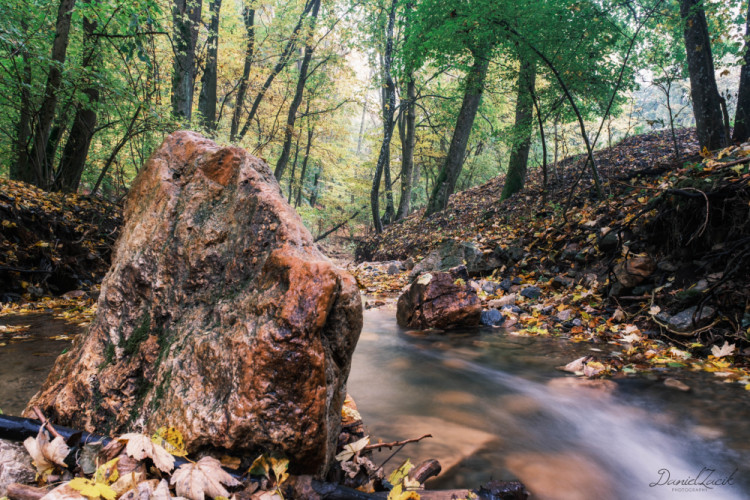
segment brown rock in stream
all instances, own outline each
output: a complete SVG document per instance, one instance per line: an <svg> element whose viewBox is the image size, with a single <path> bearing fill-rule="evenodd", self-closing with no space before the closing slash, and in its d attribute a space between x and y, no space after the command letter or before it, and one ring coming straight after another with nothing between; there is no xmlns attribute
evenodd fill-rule
<svg viewBox="0 0 750 500"><path fill-rule="evenodd" d="M88 333L79 338L70 352L60 357L43 387L26 408L38 405L56 423L110 435L133 429L151 433L161 426L175 426L183 435L189 452L218 447L247 452L276 451L290 458L293 472L323 475L333 459L352 354L362 326L361 300L354 278L335 267L320 253L298 215L281 197L279 187L267 164L239 148L221 147L195 133L182 131L169 136L134 181L125 206L125 225L116 246L112 266L103 283L96 316Z"/></svg>
<svg viewBox="0 0 750 500"><path fill-rule="evenodd" d="M420 329L433 328L444 328L456 325L478 325L482 309L481 303L475 291L470 287L462 283L452 273L434 272L421 275L398 299L397 308L397 320L399 325L403 327Z"/></svg>

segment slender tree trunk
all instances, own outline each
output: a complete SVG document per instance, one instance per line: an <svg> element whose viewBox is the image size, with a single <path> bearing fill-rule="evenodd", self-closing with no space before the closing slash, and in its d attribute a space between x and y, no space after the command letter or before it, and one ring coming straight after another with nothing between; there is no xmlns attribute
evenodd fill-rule
<svg viewBox="0 0 750 500"><path fill-rule="evenodd" d="M356 153L359 157L360 154L364 136L365 128L366 113L367 109L368 99L367 93L366 92L363 104L362 111L360 126L358 137L357 148Z"/></svg>
<svg viewBox="0 0 750 500"><path fill-rule="evenodd" d="M281 155L277 162L274 174L277 180L281 179L288 162L293 136L294 127L298 110L302 100L307 79L307 73L314 49L313 39L313 35L320 6L321 0L312 0L313 5L311 14L310 33L306 41L302 63L299 70L299 75L293 99L289 107Z"/></svg>
<svg viewBox="0 0 750 500"><path fill-rule="evenodd" d="M105 177L108 170L121 150L129 140L137 134L134 130L135 124L143 106L139 104L129 124L126 132L112 151L106 162L103 166L99 176L89 196L94 196L98 190Z"/></svg>
<svg viewBox="0 0 750 500"><path fill-rule="evenodd" d="M395 89L394 83L391 73L391 69L393 58L393 37L397 0L392 0L388 18L386 36L386 45L383 60L384 86L385 98L383 122L383 138L374 174L370 196L372 216L375 229L378 234L384 229L380 217L379 200L379 195L381 179L386 163L390 156L390 145L394 127Z"/></svg>
<svg viewBox="0 0 750 500"><path fill-rule="evenodd" d="M301 134L301 129L297 136L295 143L295 148L294 159L292 163L292 167L290 173L288 188L288 192L287 203L291 204L296 167L298 161L299 149L299 142Z"/></svg>
<svg viewBox="0 0 750 500"><path fill-rule="evenodd" d="M216 130L217 79L218 51L220 12L222 0L212 0L209 4L210 20L207 44L207 53L205 69L201 81L201 91L199 96L198 109L200 116L202 126L207 130L212 132Z"/></svg>
<svg viewBox="0 0 750 500"><path fill-rule="evenodd" d="M684 35L691 86L691 93L698 138L701 147L705 147L711 150L722 148L726 145L728 139L725 134L724 124L715 76L710 40L705 13L701 0L680 0L680 11L684 24Z"/></svg>
<svg viewBox="0 0 750 500"><path fill-rule="evenodd" d="M311 193L310 200L310 206L315 207L318 198L319 192L319 182L322 172L320 169L315 172Z"/></svg>
<svg viewBox="0 0 750 500"><path fill-rule="evenodd" d="M90 146L95 130L97 119L96 107L100 97L100 92L96 77L92 77L91 73L99 63L97 40L94 34L97 28L97 23L94 16L84 16L83 20L84 42L82 67L90 74L86 77L86 86L82 92L88 102L78 103L72 126L63 152L54 186L56 190L71 192L77 192ZM90 4L91 0L84 0L84 3Z"/></svg>
<svg viewBox="0 0 750 500"><path fill-rule="evenodd" d="M413 73L407 74L407 87L406 98L405 131L404 138L402 142L402 162L401 185L401 195L396 219L399 220L409 216L413 182L415 135L416 113L416 93Z"/></svg>
<svg viewBox="0 0 750 500"><path fill-rule="evenodd" d="M22 83L20 93L21 105L18 122L16 126L15 158L10 168L10 178L16 180L33 183L34 179L33 172L29 166L28 149L31 136L32 103L31 102L32 69L28 50L24 49L22 53ZM24 19L21 22L21 29L25 35L28 27Z"/></svg>
<svg viewBox="0 0 750 500"><path fill-rule="evenodd" d="M172 14L173 18L173 45L175 52L173 65L172 84L172 109L174 116L189 124L191 120L195 75L195 53L201 17L202 0L173 0Z"/></svg>
<svg viewBox="0 0 750 500"><path fill-rule="evenodd" d="M275 78L286 66L296 46L298 36L304 22L305 18L314 4L319 4L319 0L308 0L302 13L296 25L293 30L290 38L284 48L279 60L267 78L253 102L250 112L237 138L238 142L242 140L248 131L260 105L267 91L270 87Z"/></svg>
<svg viewBox="0 0 750 500"><path fill-rule="evenodd" d="M744 142L750 139L750 3L746 16L746 25L745 38L746 42L743 65L741 69L734 128L732 139L736 142Z"/></svg>
<svg viewBox="0 0 750 500"><path fill-rule="evenodd" d="M482 54L475 53L473 64L466 78L466 88L461 108L458 115L447 157L434 184L425 215L428 216L447 207L448 201L455 188L456 182L460 174L470 133L481 99L489 62L489 58Z"/></svg>
<svg viewBox="0 0 750 500"><path fill-rule="evenodd" d="M76 0L60 0L56 24L56 29L51 58L51 64L49 70L44 97L37 119L31 152L29 158L32 168L34 184L44 189L48 189L51 185L52 177L52 167L47 161L47 147L52 123L54 118L58 95L57 95L62 83L62 67L65 61L68 45L72 14Z"/></svg>
<svg viewBox="0 0 750 500"><path fill-rule="evenodd" d="M254 49L255 33L254 23L255 9L245 6L243 13L245 27L247 34L247 46L245 54L243 73L239 86L230 128L230 142L235 142L239 127L243 107L248 85L250 72L254 56Z"/></svg>
<svg viewBox="0 0 750 500"><path fill-rule="evenodd" d="M535 89L536 68L533 62L522 60L520 66L518 81L517 97L514 130L514 138L505 181L500 200L506 199L522 189L525 183L533 122L533 96Z"/></svg>
<svg viewBox="0 0 750 500"><path fill-rule="evenodd" d="M300 182L297 190L295 202L295 208L301 204L303 187L304 187L305 178L310 154L311 146L313 140L314 132L314 127L308 126L308 130L306 147L302 163L302 168L300 174ZM316 178L316 185L317 183L317 176Z"/></svg>
<svg viewBox="0 0 750 500"><path fill-rule="evenodd" d="M546 202L548 182L548 167L546 134L544 127L544 120L542 116L538 98L535 91L531 96L533 100L533 104L535 109L539 129L542 148L542 161L543 183L542 190L543 198L543 202Z"/></svg>

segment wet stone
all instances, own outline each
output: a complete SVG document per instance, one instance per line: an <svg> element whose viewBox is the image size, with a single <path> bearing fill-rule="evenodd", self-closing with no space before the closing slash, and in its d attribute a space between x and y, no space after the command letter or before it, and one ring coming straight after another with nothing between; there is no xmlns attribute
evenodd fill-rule
<svg viewBox="0 0 750 500"><path fill-rule="evenodd" d="M524 288L520 291L521 296L531 299L538 299L541 295L541 291L538 287L534 286Z"/></svg>
<svg viewBox="0 0 750 500"><path fill-rule="evenodd" d="M502 324L505 319L503 315L499 310L495 309L490 309L482 312L480 319L481 324L488 326L498 326Z"/></svg>

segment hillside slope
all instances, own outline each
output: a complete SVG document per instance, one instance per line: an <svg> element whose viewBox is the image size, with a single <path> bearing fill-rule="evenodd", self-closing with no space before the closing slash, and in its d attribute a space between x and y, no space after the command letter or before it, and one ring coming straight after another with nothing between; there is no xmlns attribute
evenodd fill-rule
<svg viewBox="0 0 750 500"><path fill-rule="evenodd" d="M693 132L685 129L679 132L680 149L689 155L675 162L669 134L659 133L632 137L611 148L598 152L596 158L607 196L603 199L596 198L588 171L581 173L583 157L570 158L550 167L549 192L543 197L540 171L533 171L524 191L499 203L504 176L453 196L448 209L425 220L422 210L389 227L383 234L366 237L356 252L360 262L412 258L417 264L426 257L462 245L477 249L493 266L482 274L480 296L490 308L494 299L507 300L523 286L536 286L542 294L533 300L516 297L525 312L517 320L522 334L564 334L578 340L608 341L622 338L644 341L639 353L665 361L684 362L654 354L652 338L684 348L683 356L724 358L741 352L750 337L750 143L700 156ZM354 270L370 290L393 290L415 276L404 273L393 277L359 268ZM574 305L575 324L557 314ZM514 283L515 287L493 290L493 283Z"/></svg>

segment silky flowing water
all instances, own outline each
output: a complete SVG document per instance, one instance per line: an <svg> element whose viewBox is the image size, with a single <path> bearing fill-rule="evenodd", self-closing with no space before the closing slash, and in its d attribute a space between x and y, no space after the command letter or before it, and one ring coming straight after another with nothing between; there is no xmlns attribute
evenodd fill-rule
<svg viewBox="0 0 750 500"><path fill-rule="evenodd" d="M583 355L616 351L620 346L569 342L563 339L514 336L500 329L475 328L447 333L422 334L403 330L396 325L394 311L366 311L364 328L355 353L348 388L355 399L372 438L387 441L407 439L430 433L434 437L406 446L387 463L387 470L409 458L414 462L436 457L443 466L443 473L428 485L432 488L475 487L491 479L521 479L537 497L562 500L613 499L750 499L750 392L705 373L667 372L603 382L582 381L555 368ZM17 416L41 385L56 356L71 345L66 338L79 330L46 314L0 318L0 324L27 324L31 327L21 334L0 334L0 385L0 409ZM692 388L686 393L664 386L664 377L675 376ZM374 456L376 464L385 461L393 452L385 450ZM684 484L661 484L668 479Z"/></svg>
<svg viewBox="0 0 750 500"><path fill-rule="evenodd" d="M387 442L431 433L434 437L404 447L388 464L395 466L408 457L414 462L436 457L443 465L443 473L430 487L475 487L491 479L520 479L539 497L559 499L750 499L750 394L737 384L725 384L711 374L666 372L611 381L582 381L555 368L583 355L616 351L621 347L607 344L573 343L564 339L513 336L500 329L479 329L424 335L399 329L392 311L366 311L364 328L355 354L348 389L356 401L371 436ZM663 385L665 377L675 376L692 388L686 393ZM386 460L391 452L385 451L376 456L376 464Z"/></svg>

